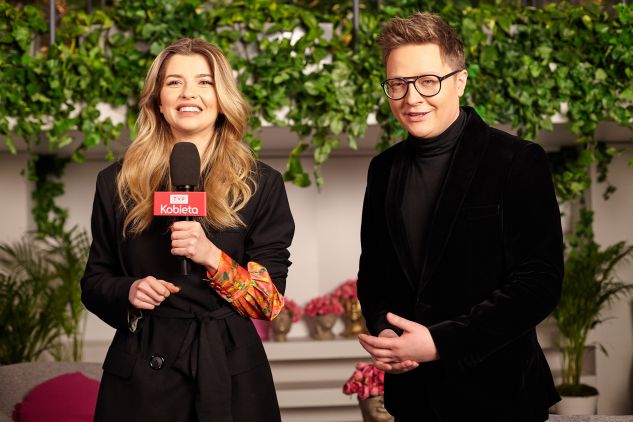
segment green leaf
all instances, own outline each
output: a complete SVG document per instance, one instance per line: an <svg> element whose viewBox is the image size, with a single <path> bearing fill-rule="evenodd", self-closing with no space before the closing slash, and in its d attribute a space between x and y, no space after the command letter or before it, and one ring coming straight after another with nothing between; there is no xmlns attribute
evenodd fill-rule
<svg viewBox="0 0 633 422"><path fill-rule="evenodd" d="M607 76L608 77L606 73L603 69L599 68L595 70L595 76L594 76L596 80L601 82L607 80Z"/></svg>
<svg viewBox="0 0 633 422"><path fill-rule="evenodd" d="M284 81L286 81L291 78L290 77L287 73L281 73L279 74L273 78L273 82L277 84L279 84L283 82Z"/></svg>
<svg viewBox="0 0 633 422"><path fill-rule="evenodd" d="M319 95L320 91L319 89L319 85L314 81L306 81L303 85L304 88L307 93L314 96Z"/></svg>
<svg viewBox="0 0 633 422"><path fill-rule="evenodd" d="M332 121L331 125L330 123L330 128L333 134L339 134L342 132L343 128L343 123L341 119L337 117Z"/></svg>
<svg viewBox="0 0 633 422"><path fill-rule="evenodd" d="M18 44L23 51L28 51L31 43L31 33L28 27L24 26L17 26L12 32L11 34L15 39Z"/></svg>

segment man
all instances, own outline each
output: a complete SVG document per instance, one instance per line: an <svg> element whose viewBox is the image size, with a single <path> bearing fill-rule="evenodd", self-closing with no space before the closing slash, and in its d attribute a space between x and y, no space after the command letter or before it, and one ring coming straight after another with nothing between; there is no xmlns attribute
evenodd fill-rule
<svg viewBox="0 0 633 422"><path fill-rule="evenodd" d="M563 273L562 240L560 217L545 154L541 147L487 126L472 108L458 106L467 83L463 45L452 28L437 15L417 13L405 19L395 18L385 25L380 41L388 78L382 84L393 114L409 133L408 138L373 159L369 167L361 233L362 250L358 279L358 295L371 334L358 337L378 368L385 370L385 405L398 421L545 421L548 417L548 408L559 400L547 362L536 338L535 326L553 310L559 298Z"/></svg>

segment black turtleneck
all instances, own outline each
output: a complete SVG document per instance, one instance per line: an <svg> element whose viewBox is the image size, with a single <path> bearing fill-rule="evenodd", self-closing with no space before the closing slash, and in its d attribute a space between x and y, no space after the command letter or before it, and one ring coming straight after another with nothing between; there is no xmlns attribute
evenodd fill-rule
<svg viewBox="0 0 633 422"><path fill-rule="evenodd" d="M405 174L406 175L402 205L402 215L406 230L405 229L412 261L416 270L416 274L420 275L422 269L424 252L432 216L448 167L453 152L461 135L467 119L466 112L461 108L458 118L441 134L432 138L417 138L411 135L405 140L405 147L407 155Z"/></svg>

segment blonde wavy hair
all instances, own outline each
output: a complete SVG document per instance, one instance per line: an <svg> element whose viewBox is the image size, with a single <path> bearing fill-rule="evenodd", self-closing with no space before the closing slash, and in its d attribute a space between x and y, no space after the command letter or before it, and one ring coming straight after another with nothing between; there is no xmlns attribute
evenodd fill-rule
<svg viewBox="0 0 633 422"><path fill-rule="evenodd" d="M214 132L205 151L201 151L201 171L204 189L207 193L207 216L201 219L201 223L208 228L222 229L239 227L245 225L237 212L246 205L256 188L253 176L255 161L251 150L242 142L251 109L238 89L229 63L219 48L205 41L197 39L180 39L163 50L153 62L146 77L139 102L140 112L137 120L138 134L124 156L122 167L117 178L117 188L120 201L126 214L122 236L139 234L148 228L153 218L153 192L163 189L172 190L168 160L175 142L170 127L160 112L160 92L164 82L166 62L174 55L202 55L208 62L212 72L219 110Z"/></svg>

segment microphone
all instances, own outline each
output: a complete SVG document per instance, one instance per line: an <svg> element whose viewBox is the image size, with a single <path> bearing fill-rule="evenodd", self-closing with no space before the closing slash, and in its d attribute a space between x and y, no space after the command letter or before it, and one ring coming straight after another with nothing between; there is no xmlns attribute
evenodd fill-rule
<svg viewBox="0 0 633 422"><path fill-rule="evenodd" d="M200 178L200 157L195 144L188 142L179 142L174 145L170 157L170 170L171 184L175 187L175 192L154 192L154 216L173 216L182 221L191 221L193 216L206 216L206 192L194 192ZM181 267L181 275L190 275L190 261L182 256Z"/></svg>
<svg viewBox="0 0 633 422"><path fill-rule="evenodd" d="M194 190L198 183L200 176L200 158L195 144L188 142L177 142L173 148L170 157L170 172L171 182L178 192L189 192Z"/></svg>

